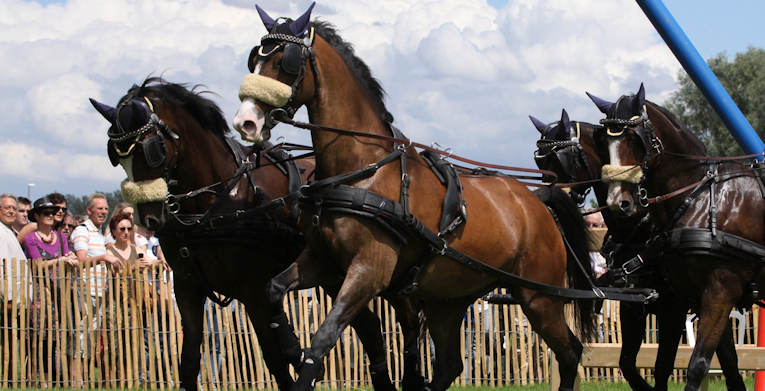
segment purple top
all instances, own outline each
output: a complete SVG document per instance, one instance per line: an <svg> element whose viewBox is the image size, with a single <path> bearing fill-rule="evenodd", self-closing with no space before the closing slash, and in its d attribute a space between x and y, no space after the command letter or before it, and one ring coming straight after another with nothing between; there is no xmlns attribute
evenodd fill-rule
<svg viewBox="0 0 765 391"><path fill-rule="evenodd" d="M63 233L57 231L57 239L55 243L51 244L44 243L34 232L30 233L24 237L22 246L24 251L27 255L28 259L33 259L42 258L47 260L56 258L69 253L68 241Z"/></svg>

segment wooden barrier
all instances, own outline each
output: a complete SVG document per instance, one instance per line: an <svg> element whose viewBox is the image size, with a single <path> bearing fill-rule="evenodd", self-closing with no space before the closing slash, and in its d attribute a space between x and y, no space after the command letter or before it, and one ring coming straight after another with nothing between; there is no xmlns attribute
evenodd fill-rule
<svg viewBox="0 0 765 391"><path fill-rule="evenodd" d="M183 340L179 314L174 300L172 274L157 268L146 270L129 270L121 274L106 273L106 287L100 296L91 296L91 273L87 268L82 274L61 264L50 271L27 263L10 262L10 278L0 278L0 294L4 299L4 308L0 315L0 388L41 388L55 385L63 387L168 389L178 387L179 361ZM462 328L461 348L464 359L464 371L455 381L456 385L496 386L521 385L553 381L555 374L551 353L539 336L531 330L518 305L490 305L478 299L467 311ZM275 384L263 362L256 335L242 304L235 300L229 307L221 308L208 302L205 306L200 382L205 389L276 389ZM346 329L325 360L325 376L318 386L334 389L346 389L369 386L370 378L363 349L353 329ZM598 341L586 355L581 377L585 380L623 381L616 367L617 347L621 340L618 303L606 301L599 319ZM331 300L320 288L290 293L283 305L302 345L310 346L310 339L331 308ZM390 374L398 386L403 375L403 337L393 309L379 297L370 303L370 308L381 317L384 340L390 353L388 364ZM759 360L760 350L751 350L756 332L756 317L749 313L743 323L734 322L734 329L745 328L745 344L740 353L741 368L752 369L760 364L749 365L750 360ZM434 352L430 338L424 337L420 347L423 376L432 376ZM656 320L650 316L646 323L646 343L656 343ZM650 378L650 346L640 354L648 360L643 373ZM684 370L678 369L673 377L676 382L684 380Z"/></svg>

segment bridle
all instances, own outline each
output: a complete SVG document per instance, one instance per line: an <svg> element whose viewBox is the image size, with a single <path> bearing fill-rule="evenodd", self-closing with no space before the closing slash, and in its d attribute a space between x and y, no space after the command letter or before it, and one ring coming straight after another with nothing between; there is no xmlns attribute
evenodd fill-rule
<svg viewBox="0 0 765 391"><path fill-rule="evenodd" d="M107 147L111 164L117 167L120 159L124 159L132 155L137 145L141 145L147 165L152 168L162 167L163 175L166 182L170 183L172 173L177 163L177 154L171 159L167 159L167 148L165 142L168 138L178 150L180 136L167 126L165 122L160 119L154 110L154 106L148 97L142 97L142 100L130 97L117 106L115 125L109 129L107 134L109 138ZM147 123L135 130L127 131L123 128L119 120L119 113L125 106L133 101L149 113L149 119ZM125 142L129 142L125 148ZM145 136L154 133L149 137ZM116 126L117 131L113 131Z"/></svg>
<svg viewBox="0 0 765 391"><path fill-rule="evenodd" d="M248 66L250 73L254 72L256 62L268 59L276 53L283 52L281 60L280 70L295 78L290 86L291 94L284 105L277 107L272 107L265 115L264 132L272 129L278 122L274 118L293 118L300 105L295 104L295 99L299 88L304 79L306 70L306 59L308 59L313 73L314 85L314 92L319 89L319 72L313 47L315 36L315 29L311 26L303 38L287 34L274 32L276 28L275 26L270 33L263 36L260 45L253 48L248 59ZM270 45L274 45L267 51L263 50Z"/></svg>
<svg viewBox="0 0 765 391"><path fill-rule="evenodd" d="M664 150L663 144L656 134L648 117L645 106L642 107L641 114L628 119L616 118L606 118L599 121L607 138L623 138L625 133L632 132L637 136L645 153L642 162L638 165L627 168L623 168L624 172L640 168L640 173L639 180L632 183L636 184L633 198L638 200L641 207L646 208L650 205L647 188L645 184L649 168L654 165L660 160ZM603 169L603 181L606 183L621 181L618 174L610 178L605 173L609 171L605 165ZM617 107L624 97L622 97L615 105Z"/></svg>
<svg viewBox="0 0 765 391"><path fill-rule="evenodd" d="M570 123L569 130L569 136L567 140L549 140L543 138L537 141L537 149L534 154L534 158L538 168L549 167L549 161L556 158L561 167L570 180L576 180L578 168L584 167L590 179L596 178L582 146L580 142L581 131L579 122ZM572 198L578 204L582 205L590 189L589 185L583 193L578 193L571 188L570 194ZM551 129L561 123L559 122L554 122L547 125L542 134L548 134Z"/></svg>

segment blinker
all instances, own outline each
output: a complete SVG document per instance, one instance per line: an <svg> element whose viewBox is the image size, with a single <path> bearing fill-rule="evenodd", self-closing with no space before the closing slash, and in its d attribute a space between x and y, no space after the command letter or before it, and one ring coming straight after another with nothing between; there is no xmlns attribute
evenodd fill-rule
<svg viewBox="0 0 765 391"><path fill-rule="evenodd" d="M292 43L287 43L284 47L281 62L281 67L284 72L291 75L298 75L303 65L303 47L300 45Z"/></svg>

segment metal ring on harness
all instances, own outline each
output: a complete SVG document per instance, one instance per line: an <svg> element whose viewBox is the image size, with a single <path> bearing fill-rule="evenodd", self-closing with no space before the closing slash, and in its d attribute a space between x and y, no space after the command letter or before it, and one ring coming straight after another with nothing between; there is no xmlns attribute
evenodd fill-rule
<svg viewBox="0 0 765 391"><path fill-rule="evenodd" d="M638 199L641 206L645 208L649 206L648 195L647 190L645 187L639 186L638 189Z"/></svg>

